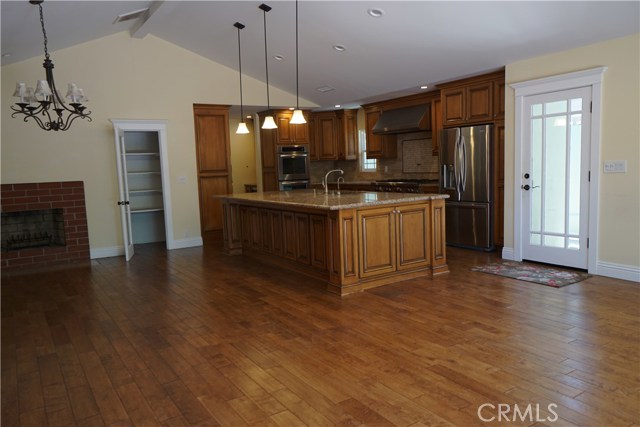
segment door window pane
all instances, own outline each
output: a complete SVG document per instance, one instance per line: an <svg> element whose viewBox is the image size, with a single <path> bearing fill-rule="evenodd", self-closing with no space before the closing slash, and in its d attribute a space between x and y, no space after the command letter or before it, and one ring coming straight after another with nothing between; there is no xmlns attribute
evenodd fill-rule
<svg viewBox="0 0 640 427"><path fill-rule="evenodd" d="M530 235L530 244L539 246L541 243L541 236L540 234L532 233Z"/></svg>
<svg viewBox="0 0 640 427"><path fill-rule="evenodd" d="M545 235L544 238L544 246L555 247L560 248L564 248L564 237L558 236L553 236Z"/></svg>
<svg viewBox="0 0 640 427"><path fill-rule="evenodd" d="M580 248L579 238L568 238L567 244L567 248L570 249L575 250L579 250Z"/></svg>
<svg viewBox="0 0 640 427"><path fill-rule="evenodd" d="M558 125L556 122L557 117L549 117L545 119L544 163L543 174L543 215L544 219L543 228L544 232L561 233L565 233L565 204L566 166L566 120L564 125Z"/></svg>
<svg viewBox="0 0 640 427"><path fill-rule="evenodd" d="M581 111L582 109L582 98L577 98L575 99L571 99L570 104L571 112Z"/></svg>
<svg viewBox="0 0 640 427"><path fill-rule="evenodd" d="M581 158L582 114L573 114L571 118L569 149L569 182L568 189L569 193L568 204L568 231L570 234L579 235L580 217L580 184L582 172L581 169Z"/></svg>
<svg viewBox="0 0 640 427"><path fill-rule="evenodd" d="M548 115L567 112L567 100L562 100L558 101L546 103L545 104L545 114Z"/></svg>
<svg viewBox="0 0 640 427"><path fill-rule="evenodd" d="M542 115L542 104L533 104L531 107L531 116L538 116Z"/></svg>
<svg viewBox="0 0 640 427"><path fill-rule="evenodd" d="M532 133L531 140L531 158L530 185L532 188L537 181L540 185L542 174L542 119L532 119L531 124ZM531 196L530 230L539 232L542 231L541 226L542 202L541 191L533 191L533 187L530 191Z"/></svg>

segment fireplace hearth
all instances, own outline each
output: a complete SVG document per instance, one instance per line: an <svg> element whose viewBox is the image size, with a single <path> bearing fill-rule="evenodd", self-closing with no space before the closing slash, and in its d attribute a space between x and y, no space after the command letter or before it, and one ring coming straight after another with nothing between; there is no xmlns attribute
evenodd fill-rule
<svg viewBox="0 0 640 427"><path fill-rule="evenodd" d="M0 255L2 272L52 264L70 263L89 259L89 242L83 182L73 181L71 182L61 182L2 184L0 197L1 203L1 248Z"/></svg>

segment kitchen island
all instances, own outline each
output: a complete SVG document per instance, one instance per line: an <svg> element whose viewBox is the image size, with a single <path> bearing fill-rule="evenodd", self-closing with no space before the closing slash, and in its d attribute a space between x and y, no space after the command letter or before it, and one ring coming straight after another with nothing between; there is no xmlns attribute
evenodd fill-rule
<svg viewBox="0 0 640 427"><path fill-rule="evenodd" d="M224 234L225 252L230 255L246 254L264 261L327 281L327 290L342 296L368 288L422 276L427 276L447 272L444 200L448 195L343 191L326 193L316 190L294 190L296 191L246 193L223 196Z"/></svg>

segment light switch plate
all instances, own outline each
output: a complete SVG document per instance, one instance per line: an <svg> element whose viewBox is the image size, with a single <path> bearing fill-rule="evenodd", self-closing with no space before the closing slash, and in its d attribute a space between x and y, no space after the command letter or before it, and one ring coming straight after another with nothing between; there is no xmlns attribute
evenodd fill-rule
<svg viewBox="0 0 640 427"><path fill-rule="evenodd" d="M614 160L610 161L605 161L604 164L604 173L626 173L627 171L627 161L625 160Z"/></svg>
<svg viewBox="0 0 640 427"><path fill-rule="evenodd" d="M185 184L187 181L187 180L186 176L179 176L177 181L181 184Z"/></svg>

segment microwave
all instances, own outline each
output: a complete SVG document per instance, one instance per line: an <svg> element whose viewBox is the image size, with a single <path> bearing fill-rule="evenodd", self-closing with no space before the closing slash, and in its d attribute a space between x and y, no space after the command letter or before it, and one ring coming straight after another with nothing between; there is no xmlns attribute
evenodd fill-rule
<svg viewBox="0 0 640 427"><path fill-rule="evenodd" d="M277 156L278 178L279 181L289 181L308 180L309 178L310 160L307 145L290 145L286 146L277 146Z"/></svg>

